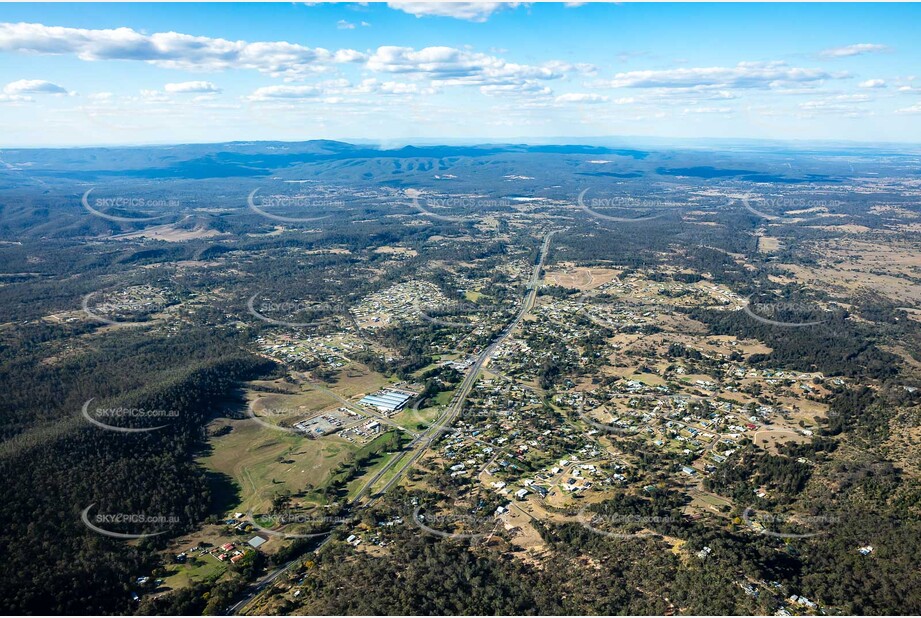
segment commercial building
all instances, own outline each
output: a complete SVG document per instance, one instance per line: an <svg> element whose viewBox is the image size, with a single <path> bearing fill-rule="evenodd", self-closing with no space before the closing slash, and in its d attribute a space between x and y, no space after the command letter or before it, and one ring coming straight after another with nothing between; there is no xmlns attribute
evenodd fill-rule
<svg viewBox="0 0 921 618"><path fill-rule="evenodd" d="M374 407L383 412L391 414L402 409L406 404L414 395L413 393L404 392L390 389L386 389L362 398L359 403L367 406Z"/></svg>

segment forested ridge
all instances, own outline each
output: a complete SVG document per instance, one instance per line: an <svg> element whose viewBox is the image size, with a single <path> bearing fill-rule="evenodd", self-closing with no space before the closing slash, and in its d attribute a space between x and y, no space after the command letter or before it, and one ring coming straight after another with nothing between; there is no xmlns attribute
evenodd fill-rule
<svg viewBox="0 0 921 618"><path fill-rule="evenodd" d="M130 592L133 579L155 567L155 557L147 551L180 531L189 529L210 513L214 484L227 482L207 475L192 457L203 444L203 427L235 383L272 371L270 362L237 349L230 340L220 344L211 332L191 330L171 340L149 340L130 332L111 335L89 357L39 369L39 376L29 372L25 364L8 361L3 372L3 390L17 395L5 401L5 419L23 418L7 428L18 435L5 443L0 462L0 474L5 480L4 499L0 504L5 565L0 585L6 610L17 613L130 613ZM108 431L92 426L79 415L83 401L94 396L108 405L170 412L169 417L149 419L127 419L126 427L167 425L154 431L133 434ZM99 524L106 530L135 534L161 532L165 534L130 543L91 532L80 520L82 510L93 505L91 515L140 514L155 520L148 524ZM61 429L51 434L23 428L32 412ZM46 420L56 413L59 420Z"/></svg>

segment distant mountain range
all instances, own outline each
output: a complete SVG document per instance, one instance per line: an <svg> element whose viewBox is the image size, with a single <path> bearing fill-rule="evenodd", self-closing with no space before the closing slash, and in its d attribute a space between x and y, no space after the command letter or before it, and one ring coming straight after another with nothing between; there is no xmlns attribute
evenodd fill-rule
<svg viewBox="0 0 921 618"><path fill-rule="evenodd" d="M511 144L406 146L394 149L325 140L302 142L238 142L188 145L63 149L0 149L0 189L62 181L97 182L130 179L164 180L278 177L286 179L405 185L436 180L461 185L475 173L477 182L501 180L504 175L536 179L545 185L550 180L589 178L634 179L647 177L736 178L753 182L796 183L869 172L866 166L894 160L917 161L917 155L892 151L842 150L821 153L766 146L747 151L708 149L640 149L585 145L537 145ZM860 170L854 168L855 159L864 159Z"/></svg>

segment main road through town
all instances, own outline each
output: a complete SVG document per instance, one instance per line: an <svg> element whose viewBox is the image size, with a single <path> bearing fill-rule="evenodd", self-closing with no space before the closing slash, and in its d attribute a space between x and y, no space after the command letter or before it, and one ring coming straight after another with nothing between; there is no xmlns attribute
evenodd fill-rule
<svg viewBox="0 0 921 618"><path fill-rule="evenodd" d="M480 372L499 346L506 340L533 308L535 303L541 274L555 229L547 233L544 238L539 255L527 284L527 293L521 308L514 320L504 328L493 342L482 350L464 378L444 413L427 430L417 435L407 447L408 456L395 456L364 485L350 503L350 510L373 504L376 498L384 494L398 483L407 470L422 457L439 435L448 431L462 410L465 402L478 378ZM228 614L242 614L257 595L302 558L296 558L259 579L248 587L244 598L227 609ZM372 488L400 462L402 462L393 474L377 492L371 494ZM329 536L324 539L314 551L318 551L333 537ZM371 496L371 500L362 506L362 502L366 496Z"/></svg>
<svg viewBox="0 0 921 618"><path fill-rule="evenodd" d="M382 495L398 483L406 471L421 458L431 445L439 436L450 428L463 409L465 401L477 380L480 372L499 346L503 343L533 308L539 286L540 277L554 231L550 231L545 235L540 252L527 285L528 290L521 308L513 321L507 325L493 342L482 350L461 383L443 415L426 431L415 439L409 448L412 453L409 457L399 457L392 459L390 463L379 471L363 488L359 498L384 476L395 463L403 462L387 482L375 495Z"/></svg>

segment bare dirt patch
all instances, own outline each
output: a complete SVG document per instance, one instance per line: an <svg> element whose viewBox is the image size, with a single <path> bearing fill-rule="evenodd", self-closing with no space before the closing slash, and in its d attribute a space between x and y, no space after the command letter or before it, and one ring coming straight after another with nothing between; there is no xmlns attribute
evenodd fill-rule
<svg viewBox="0 0 921 618"><path fill-rule="evenodd" d="M592 290L615 279L620 271L605 268L583 267L565 267L558 270L550 271L545 274L545 282L554 285L581 290Z"/></svg>

